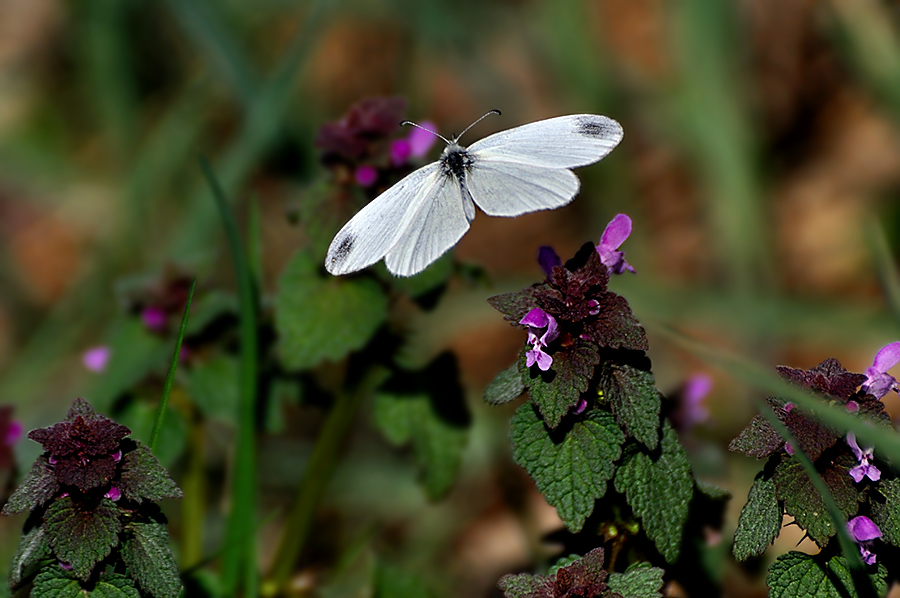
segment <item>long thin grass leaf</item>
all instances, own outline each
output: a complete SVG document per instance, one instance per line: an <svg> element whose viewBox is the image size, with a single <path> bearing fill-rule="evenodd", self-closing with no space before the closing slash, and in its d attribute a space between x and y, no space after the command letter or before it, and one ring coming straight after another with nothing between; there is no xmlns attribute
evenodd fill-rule
<svg viewBox="0 0 900 598"><path fill-rule="evenodd" d="M256 447L255 443L258 354L256 289L235 221L229 209L225 194L206 160L201 156L200 160L203 171L216 203L227 238L239 293L241 350L240 355L240 396L237 415L238 433L232 491L232 510L228 518L223 567L223 585L226 595L233 595L240 587L244 596L251 597L257 594L254 530L256 517Z"/></svg>
<svg viewBox="0 0 900 598"><path fill-rule="evenodd" d="M149 445L151 452L155 452L157 445L174 379L178 364L180 359L182 346L190 310L196 280L194 278L191 283L188 294L174 349L171 363L168 370L160 403L158 407L157 414L152 430Z"/></svg>
<svg viewBox="0 0 900 598"><path fill-rule="evenodd" d="M848 564L858 597L863 598L868 597L875 598L876 593L875 589L863 563L857 546L849 535L846 521L824 481L807 455L803 452L799 443L770 407L761 401L758 401L758 409L770 424L792 448L794 456L801 464L806 474L821 497L836 532L841 550Z"/></svg>

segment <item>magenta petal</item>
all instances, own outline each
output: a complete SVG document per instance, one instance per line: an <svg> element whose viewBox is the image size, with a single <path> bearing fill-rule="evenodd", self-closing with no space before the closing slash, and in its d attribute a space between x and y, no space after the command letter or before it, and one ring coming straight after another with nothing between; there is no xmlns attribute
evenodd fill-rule
<svg viewBox="0 0 900 598"><path fill-rule="evenodd" d="M849 470L849 473L856 483L858 483L864 478L866 474L864 465L857 465Z"/></svg>
<svg viewBox="0 0 900 598"><path fill-rule="evenodd" d="M23 427L22 423L16 420L13 420L9 422L6 433L6 436L4 440L6 445L13 445L21 438L23 431Z"/></svg>
<svg viewBox="0 0 900 598"><path fill-rule="evenodd" d="M546 315L548 319L547 330L541 338L541 343L545 346L549 345L549 343L556 339L558 335L558 326L556 320L551 315L547 314Z"/></svg>
<svg viewBox="0 0 900 598"><path fill-rule="evenodd" d="M539 308L534 308L523 318L518 323L537 328L543 328L548 326L550 317L545 311Z"/></svg>
<svg viewBox="0 0 900 598"><path fill-rule="evenodd" d="M525 355L526 355L526 366L530 368L537 360L537 358L540 352L539 350L533 349L534 350L527 351Z"/></svg>
<svg viewBox="0 0 900 598"><path fill-rule="evenodd" d="M536 359L538 366L541 371L546 371L550 369L553 360L551 356L538 349L534 352L537 352Z"/></svg>
<svg viewBox="0 0 900 598"><path fill-rule="evenodd" d="M873 540L881 537L882 533L875 523L867 517L863 516L857 516L850 520L847 524L848 531L853 539L857 542L863 542Z"/></svg>
<svg viewBox="0 0 900 598"><path fill-rule="evenodd" d="M872 366L878 371L882 373L886 372L895 366L900 362L900 340L884 346L876 355Z"/></svg>
<svg viewBox="0 0 900 598"><path fill-rule="evenodd" d="M607 253L616 249L627 239L631 232L632 228L632 220L625 214L619 214L610 221L600 239L600 243L601 255L605 249Z"/></svg>
<svg viewBox="0 0 900 598"><path fill-rule="evenodd" d="M872 552L865 546L860 546L860 551L862 559L866 565L872 565L876 563L877 559L876 555Z"/></svg>
<svg viewBox="0 0 900 598"><path fill-rule="evenodd" d="M141 320L146 328L152 331L159 331L165 328L167 318L165 312L161 307L155 306L147 306L141 313Z"/></svg>
<svg viewBox="0 0 900 598"><path fill-rule="evenodd" d="M864 454L858 445L856 440L855 435L852 431L847 433L846 440L847 444L849 445L855 456L858 461L860 461L864 458Z"/></svg>
<svg viewBox="0 0 900 598"><path fill-rule="evenodd" d="M552 273L554 267L561 266L562 262L559 256L551 246L540 246L538 253L538 261L545 275L549 277Z"/></svg>
<svg viewBox="0 0 900 598"><path fill-rule="evenodd" d="M436 141L438 137L430 131L436 130L435 124L429 121L424 121L419 125L423 128L414 127L407 138L410 146L412 156L419 158L425 155Z"/></svg>
<svg viewBox="0 0 900 598"><path fill-rule="evenodd" d="M390 157L392 165L396 167L400 166L406 163L412 153L411 145L407 139L397 139L392 142L390 146Z"/></svg>
<svg viewBox="0 0 900 598"><path fill-rule="evenodd" d="M371 186L376 180L378 174L376 169L370 165L361 165L356 170L355 175L355 179L358 184L363 187Z"/></svg>
<svg viewBox="0 0 900 598"><path fill-rule="evenodd" d="M97 346L85 351L82 356L82 362L85 368L93 372L101 372L105 370L111 354L110 348L106 346Z"/></svg>

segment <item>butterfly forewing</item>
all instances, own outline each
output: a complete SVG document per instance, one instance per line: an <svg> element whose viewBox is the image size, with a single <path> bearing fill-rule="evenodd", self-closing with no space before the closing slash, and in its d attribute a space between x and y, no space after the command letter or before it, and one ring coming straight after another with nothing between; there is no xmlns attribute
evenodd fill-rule
<svg viewBox="0 0 900 598"><path fill-rule="evenodd" d="M615 120L599 115L581 114L557 117L528 124L493 134L468 146L469 153L484 159L510 158L518 163L557 168L573 168L595 162L606 156L621 141L623 134L621 126Z"/></svg>
<svg viewBox="0 0 900 598"><path fill-rule="evenodd" d="M382 259L407 230L411 219L411 214L427 200L435 187L443 179L437 162L416 170L380 195L358 212L337 234L330 245L326 258L326 268L331 274L340 275L360 270Z"/></svg>

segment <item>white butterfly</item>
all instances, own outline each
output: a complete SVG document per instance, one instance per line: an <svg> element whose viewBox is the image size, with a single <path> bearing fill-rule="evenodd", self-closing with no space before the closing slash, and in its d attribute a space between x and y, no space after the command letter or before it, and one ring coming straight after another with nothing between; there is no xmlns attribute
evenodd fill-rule
<svg viewBox="0 0 900 598"><path fill-rule="evenodd" d="M496 133L465 147L458 144L459 137L488 114L501 114L495 110L483 116L450 141L438 135L447 145L439 160L416 170L377 197L361 210L337 233L328 250L325 265L330 274L341 275L362 269L384 258L389 271L398 276L412 276L422 271L461 239L475 216L475 204L488 215L511 217L534 211L558 208L569 203L580 189L579 178L569 169L597 162L605 156L622 140L623 131L618 122L604 116L584 114L563 116L540 121Z"/></svg>

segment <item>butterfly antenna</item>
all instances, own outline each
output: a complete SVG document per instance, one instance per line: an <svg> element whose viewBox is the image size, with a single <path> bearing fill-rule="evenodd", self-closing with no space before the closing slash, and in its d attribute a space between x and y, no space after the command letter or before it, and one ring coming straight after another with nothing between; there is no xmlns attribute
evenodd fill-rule
<svg viewBox="0 0 900 598"><path fill-rule="evenodd" d="M400 126L410 125L420 129L428 132L436 136L444 141L448 145L450 145L450 141L438 133L422 126L416 123L411 121L405 120L400 123Z"/></svg>
<svg viewBox="0 0 900 598"><path fill-rule="evenodd" d="M488 116L493 114L500 115L503 113L498 109L493 109L488 112L472 123L467 127L458 135L454 139L454 141L458 141L466 132L477 124L482 120Z"/></svg>

